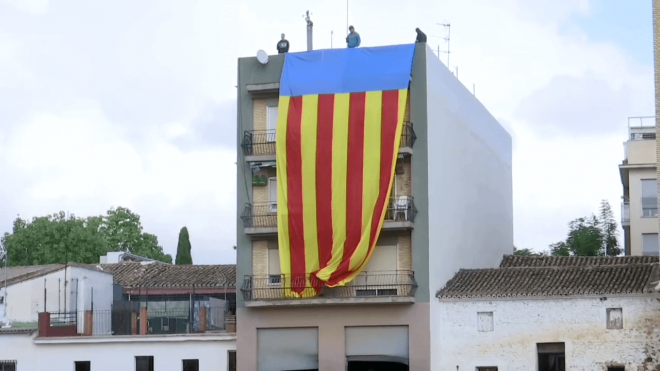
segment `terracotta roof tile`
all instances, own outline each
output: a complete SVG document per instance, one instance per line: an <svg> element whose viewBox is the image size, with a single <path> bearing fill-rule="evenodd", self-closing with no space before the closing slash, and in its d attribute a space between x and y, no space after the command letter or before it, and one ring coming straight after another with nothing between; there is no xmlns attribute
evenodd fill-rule
<svg viewBox="0 0 660 371"><path fill-rule="evenodd" d="M544 256L534 256L530 257L510 255L505 255L500 265L501 268L512 267L553 267L576 266L592 266L615 265L642 264L659 263L659 256L635 256L613 257L566 257Z"/></svg>
<svg viewBox="0 0 660 371"><path fill-rule="evenodd" d="M101 264L102 270L114 273L114 282L125 288L190 288L193 284L197 288L220 288L224 287L235 288L236 278L236 265L178 265L156 264L144 264L137 262L125 262L117 264Z"/></svg>
<svg viewBox="0 0 660 371"><path fill-rule="evenodd" d="M549 258L545 257L517 259L507 255L502 262L502 268L461 270L436 294L437 298L485 298L563 296L618 294L634 294L652 292L658 281L659 271L656 257L590 258Z"/></svg>

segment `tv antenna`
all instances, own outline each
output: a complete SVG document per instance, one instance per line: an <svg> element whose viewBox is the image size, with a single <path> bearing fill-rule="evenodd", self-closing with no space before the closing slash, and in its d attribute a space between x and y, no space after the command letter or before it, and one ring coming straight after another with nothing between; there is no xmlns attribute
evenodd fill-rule
<svg viewBox="0 0 660 371"><path fill-rule="evenodd" d="M447 67L449 68L450 47L450 23L437 23L437 25L441 25L447 29L447 36L445 37L439 37L443 39L447 42L447 50L443 52L447 54Z"/></svg>

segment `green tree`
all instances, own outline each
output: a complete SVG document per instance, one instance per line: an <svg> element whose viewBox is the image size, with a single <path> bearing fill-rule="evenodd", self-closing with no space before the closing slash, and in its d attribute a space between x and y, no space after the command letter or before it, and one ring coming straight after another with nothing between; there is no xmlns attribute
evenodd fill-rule
<svg viewBox="0 0 660 371"><path fill-rule="evenodd" d="M143 232L143 228L140 220L140 216L132 212L129 208L118 207L109 209L106 216L103 216L98 230L107 242L109 246L110 251L127 251L134 254L143 256L169 263L173 262L170 254L165 254L162 247L158 244L158 240L155 235Z"/></svg>
<svg viewBox="0 0 660 371"><path fill-rule="evenodd" d="M514 250L513 255L520 256L543 256L547 254L547 253L543 251L541 252L536 252L528 248L518 249L514 244Z"/></svg>
<svg viewBox="0 0 660 371"><path fill-rule="evenodd" d="M181 265L192 264L191 246L189 238L188 228L184 226L180 231L177 249L177 253L175 263L177 265Z"/></svg>
<svg viewBox="0 0 660 371"><path fill-rule="evenodd" d="M602 238L602 248L607 256L617 256L621 254L622 250L619 244L618 237L618 230L616 221L610 205L607 200L601 200L599 219Z"/></svg>
<svg viewBox="0 0 660 371"><path fill-rule="evenodd" d="M550 253L554 256L600 256L604 255L603 242L603 235L601 231L601 224L597 217L593 216L577 218L569 223L569 232L566 240L550 245Z"/></svg>
<svg viewBox="0 0 660 371"><path fill-rule="evenodd" d="M86 218L78 218L73 215L68 216L63 212L35 218L30 221L17 217L13 224L12 232L4 234L0 239L0 259L7 259L7 266L33 265L74 262L95 264L99 262L99 257L110 251L129 251L136 254L171 263L172 257L164 253L155 235L142 232L142 228L137 215L124 208L110 209L107 216L94 216Z"/></svg>
<svg viewBox="0 0 660 371"><path fill-rule="evenodd" d="M30 222L17 217L13 225L12 233L5 233L0 242L3 253L7 259L7 265L11 266L24 265L35 265L71 262L90 263L98 263L99 256L107 252L107 243L100 235L92 222L88 219L77 218L73 215L67 217L64 212L43 217L36 217Z"/></svg>

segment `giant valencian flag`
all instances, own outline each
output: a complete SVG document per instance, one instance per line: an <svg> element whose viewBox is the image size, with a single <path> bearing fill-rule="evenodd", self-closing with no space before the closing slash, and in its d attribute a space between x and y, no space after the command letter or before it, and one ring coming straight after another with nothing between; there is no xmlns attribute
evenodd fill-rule
<svg viewBox="0 0 660 371"><path fill-rule="evenodd" d="M287 296L315 296L324 285L332 287L343 285L351 281L367 263L373 251L382 226L394 175L395 162L399 147L415 44L372 48L336 49L286 54L280 85L279 112L277 127L278 230L281 271Z"/></svg>

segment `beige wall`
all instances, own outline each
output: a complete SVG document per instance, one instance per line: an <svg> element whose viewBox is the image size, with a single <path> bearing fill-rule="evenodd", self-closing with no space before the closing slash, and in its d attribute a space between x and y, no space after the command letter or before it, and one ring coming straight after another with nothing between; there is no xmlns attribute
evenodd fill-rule
<svg viewBox="0 0 660 371"><path fill-rule="evenodd" d="M630 169L629 176L629 190L630 212L630 228L631 250L630 252L633 256L642 254L642 233L658 233L658 225L657 218L653 217L642 217L641 192L641 179L656 179L656 170L652 169Z"/></svg>
<svg viewBox="0 0 660 371"><path fill-rule="evenodd" d="M632 140L627 142L627 154L628 164L651 164L656 163L656 141L652 140Z"/></svg>
<svg viewBox="0 0 660 371"><path fill-rule="evenodd" d="M409 348L410 370L425 371L430 369L430 354L429 303L419 303L417 304L379 304L360 306L279 307L267 308L237 308L237 324L240 334L237 339L237 349L238 369L242 371L257 371L257 328L281 328L318 327L319 371L345 371L345 326L371 326L404 325L409 326Z"/></svg>

